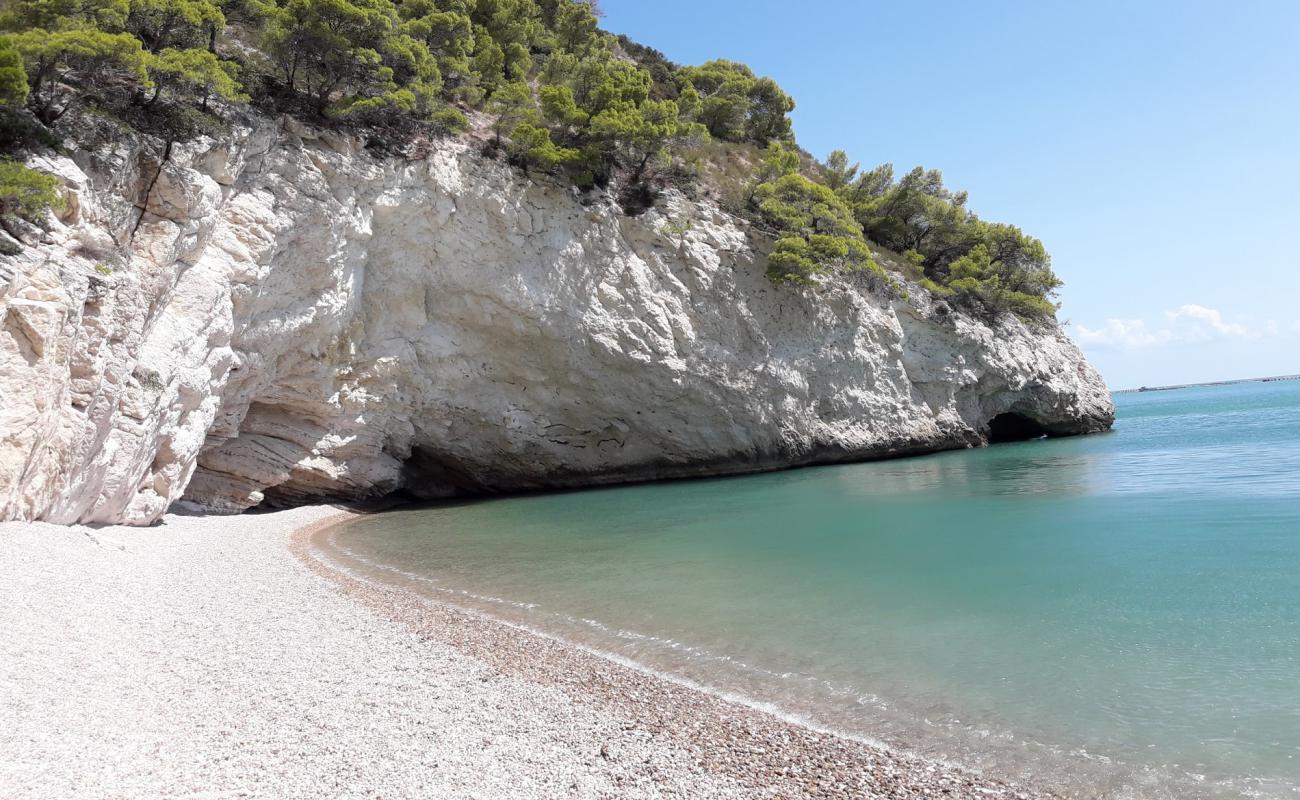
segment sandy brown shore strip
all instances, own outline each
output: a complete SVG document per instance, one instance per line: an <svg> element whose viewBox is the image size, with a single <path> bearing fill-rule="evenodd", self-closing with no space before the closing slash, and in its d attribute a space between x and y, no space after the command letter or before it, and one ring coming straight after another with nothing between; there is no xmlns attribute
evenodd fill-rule
<svg viewBox="0 0 1300 800"><path fill-rule="evenodd" d="M1038 797L968 773L812 731L479 615L395 590L360 583L320 562L307 545L311 530L338 517L336 509L314 508L233 518L171 516L157 529L70 528L30 523L0 525L0 798L299 797L467 798Z"/></svg>

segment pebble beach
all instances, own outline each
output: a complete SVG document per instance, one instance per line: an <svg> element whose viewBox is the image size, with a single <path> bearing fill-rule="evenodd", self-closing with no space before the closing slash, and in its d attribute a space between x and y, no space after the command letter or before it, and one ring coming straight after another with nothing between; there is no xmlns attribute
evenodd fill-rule
<svg viewBox="0 0 1300 800"><path fill-rule="evenodd" d="M235 517L171 515L153 529L64 527L38 523L0 523L0 798L261 798L758 798L763 797L1022 798L1051 796L962 770L805 727L518 627L404 591L357 581L320 558L310 545L313 533L344 518L339 508L317 507Z"/></svg>

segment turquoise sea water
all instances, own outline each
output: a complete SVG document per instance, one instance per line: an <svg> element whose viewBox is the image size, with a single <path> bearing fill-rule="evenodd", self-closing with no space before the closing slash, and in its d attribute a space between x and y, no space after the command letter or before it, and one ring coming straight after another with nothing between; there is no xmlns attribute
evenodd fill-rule
<svg viewBox="0 0 1300 800"><path fill-rule="evenodd" d="M1009 775L1030 777L1082 797L1300 797L1300 381L1118 395L1119 422L1111 435L1029 442L907 459L745 477L510 498L386 513L335 529L321 544L327 554L367 577L429 592L840 730Z"/></svg>

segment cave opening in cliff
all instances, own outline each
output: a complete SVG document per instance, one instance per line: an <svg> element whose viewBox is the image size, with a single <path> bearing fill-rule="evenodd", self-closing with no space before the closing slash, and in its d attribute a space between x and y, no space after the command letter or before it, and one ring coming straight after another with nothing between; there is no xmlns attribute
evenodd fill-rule
<svg viewBox="0 0 1300 800"><path fill-rule="evenodd" d="M992 444L1023 441L1046 437L1049 433L1040 423L1022 414L1014 412L1008 412L996 416L989 422L988 431L988 442Z"/></svg>

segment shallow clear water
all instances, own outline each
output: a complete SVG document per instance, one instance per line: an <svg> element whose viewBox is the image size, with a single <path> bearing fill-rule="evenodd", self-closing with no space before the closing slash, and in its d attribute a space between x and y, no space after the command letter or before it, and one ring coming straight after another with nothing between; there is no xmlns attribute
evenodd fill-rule
<svg viewBox="0 0 1300 800"><path fill-rule="evenodd" d="M431 592L713 687L743 695L831 727L1015 776L1028 776L1081 796L1158 797L1300 797L1300 381L1117 395L1119 417L1114 434L1024 443L884 462L806 469L758 476L520 497L387 513L337 528L322 544L329 555L368 577Z"/></svg>

